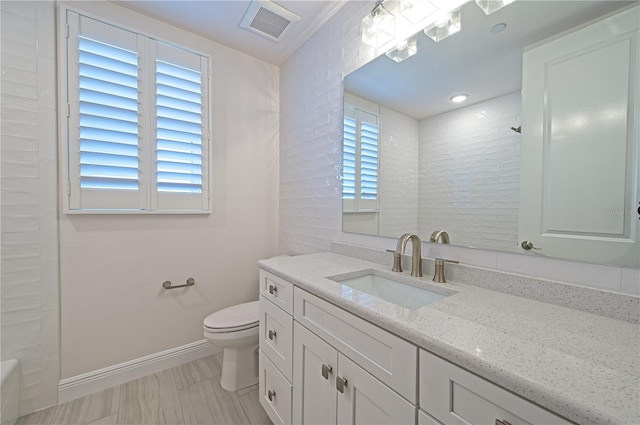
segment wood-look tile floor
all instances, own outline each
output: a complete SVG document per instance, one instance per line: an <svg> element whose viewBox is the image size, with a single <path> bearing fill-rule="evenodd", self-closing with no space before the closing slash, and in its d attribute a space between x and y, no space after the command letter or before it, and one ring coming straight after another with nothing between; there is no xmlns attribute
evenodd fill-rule
<svg viewBox="0 0 640 425"><path fill-rule="evenodd" d="M273 425L259 402L257 385L232 393L224 391L219 384L221 369L221 356L217 355L208 357L151 375L22 417L17 421L17 425L227 425Z"/></svg>

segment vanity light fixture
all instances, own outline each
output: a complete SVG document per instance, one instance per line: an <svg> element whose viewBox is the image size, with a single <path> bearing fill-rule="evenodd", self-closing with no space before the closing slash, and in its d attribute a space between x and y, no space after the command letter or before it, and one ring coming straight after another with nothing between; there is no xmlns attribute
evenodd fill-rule
<svg viewBox="0 0 640 425"><path fill-rule="evenodd" d="M385 8L383 4L384 0L378 0L372 12L365 17L362 21L362 42L377 49L383 46L391 41L395 38L396 34L395 28L396 20L395 16Z"/></svg>
<svg viewBox="0 0 640 425"><path fill-rule="evenodd" d="M440 41L461 30L461 9L464 5L473 0L377 0L374 8L362 21L361 28L362 42L376 49L395 47L387 52L387 55L398 62L414 54L411 47L406 51L406 46L410 45L406 41L419 32L422 31L436 42ZM475 0L476 4L488 15L517 0ZM500 27L496 26L495 30L499 31Z"/></svg>
<svg viewBox="0 0 640 425"><path fill-rule="evenodd" d="M459 94L451 97L450 100L451 101L455 103L461 103L465 101L468 97L468 95L466 94Z"/></svg>
<svg viewBox="0 0 640 425"><path fill-rule="evenodd" d="M413 35L399 44L393 49L385 53L387 56L397 62L400 62L416 54L417 52L417 34Z"/></svg>
<svg viewBox="0 0 640 425"><path fill-rule="evenodd" d="M440 16L438 20L429 27L425 28L424 33L436 42L438 42L461 30L461 16L460 9Z"/></svg>
<svg viewBox="0 0 640 425"><path fill-rule="evenodd" d="M484 11L487 16L506 6L514 2L516 0L475 0L476 4Z"/></svg>
<svg viewBox="0 0 640 425"><path fill-rule="evenodd" d="M417 24L424 20L435 13L439 10L436 6L429 1L423 0L400 0L399 10L402 16L413 24Z"/></svg>

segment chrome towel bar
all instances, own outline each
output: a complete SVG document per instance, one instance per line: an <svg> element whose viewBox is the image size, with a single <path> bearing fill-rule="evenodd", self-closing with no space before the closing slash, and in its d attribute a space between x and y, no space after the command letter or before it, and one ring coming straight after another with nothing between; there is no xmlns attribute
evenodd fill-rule
<svg viewBox="0 0 640 425"><path fill-rule="evenodd" d="M195 285L195 280L192 278L188 278L186 282L186 284L172 286L172 285L171 281L164 281L161 286L165 289L173 289L178 288L187 287Z"/></svg>

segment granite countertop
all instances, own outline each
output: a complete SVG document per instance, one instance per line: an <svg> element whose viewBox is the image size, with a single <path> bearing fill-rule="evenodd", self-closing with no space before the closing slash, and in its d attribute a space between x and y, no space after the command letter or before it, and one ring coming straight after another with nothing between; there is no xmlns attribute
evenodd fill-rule
<svg viewBox="0 0 640 425"><path fill-rule="evenodd" d="M274 258L260 261L259 266L336 305L521 396L571 421L582 424L640 424L640 325L455 282L436 284L431 281L431 277L413 278L416 285L436 285L457 292L444 299L414 310L407 309L356 290L343 291L343 286L327 277L369 269L390 272L388 267L333 253L322 253L298 256ZM406 271L401 276L410 276Z"/></svg>

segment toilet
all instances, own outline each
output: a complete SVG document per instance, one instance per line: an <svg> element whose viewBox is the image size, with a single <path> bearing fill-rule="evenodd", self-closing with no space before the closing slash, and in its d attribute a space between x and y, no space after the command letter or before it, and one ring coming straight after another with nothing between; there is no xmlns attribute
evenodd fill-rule
<svg viewBox="0 0 640 425"><path fill-rule="evenodd" d="M205 338L213 345L224 349L221 382L221 387L227 391L235 391L258 383L258 367L257 354L259 338L259 300L229 307L211 314L204 319L203 326Z"/></svg>

